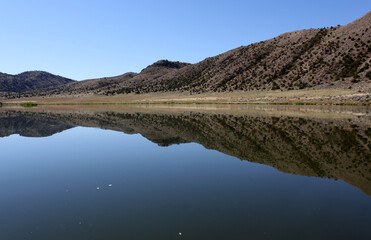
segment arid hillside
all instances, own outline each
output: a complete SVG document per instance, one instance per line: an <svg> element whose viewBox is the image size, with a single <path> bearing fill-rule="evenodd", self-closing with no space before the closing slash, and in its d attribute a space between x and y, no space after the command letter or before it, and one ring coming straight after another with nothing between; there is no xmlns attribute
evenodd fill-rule
<svg viewBox="0 0 371 240"><path fill-rule="evenodd" d="M73 80L41 71L27 71L29 72L24 72L20 74L14 75L7 74L3 73L0 73L0 92L17 92L19 93L27 91L44 89L47 88L54 87L74 82Z"/></svg>
<svg viewBox="0 0 371 240"><path fill-rule="evenodd" d="M345 26L339 26L317 29L300 30L283 34L272 39L237 48L222 54L208 58L196 64L191 64L161 60L147 67L139 73L127 73L117 77L103 78L71 83L51 88L8 95L10 97L47 96L58 95L112 95L124 93L179 92L201 93L206 92L228 92L232 91L273 90L280 89L284 91L296 89L315 88L337 88L346 89L356 87L365 92L370 91L371 79L371 11L364 16Z"/></svg>
<svg viewBox="0 0 371 240"><path fill-rule="evenodd" d="M369 67L371 63L371 12L361 18L347 25L327 28L296 31L284 34L269 40L238 48L214 57L206 59L199 63L187 66L176 71L165 75L157 80L150 83L134 82L126 82L121 84L121 88L108 92L109 93L144 92L169 91L190 91L194 92L217 91L251 90L300 89L312 87L326 87L346 85L347 87L358 82L371 82L371 71Z"/></svg>

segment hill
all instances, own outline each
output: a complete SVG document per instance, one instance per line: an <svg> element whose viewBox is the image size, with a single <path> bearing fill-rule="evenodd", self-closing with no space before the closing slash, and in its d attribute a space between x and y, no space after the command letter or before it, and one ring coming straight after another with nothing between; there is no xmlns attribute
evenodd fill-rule
<svg viewBox="0 0 371 240"><path fill-rule="evenodd" d="M3 73L0 73L0 92L14 92L18 93L23 92L34 90L45 89L45 88L54 87L69 83L74 81L70 79L48 73L49 72L37 71L27 71L29 72L24 72L20 74L14 75L7 74Z"/></svg>
<svg viewBox="0 0 371 240"><path fill-rule="evenodd" d="M284 90L299 89L321 86L342 85L349 85L359 82L371 82L371 72L369 68L371 61L371 11L361 18L347 25L327 28L296 31L284 34L269 40L234 49L230 51L214 57L208 58L196 64L187 66L177 71L164 75L156 81L145 84L138 82L134 84L129 82L120 89L116 89L113 93L172 91L184 91L203 92L207 91L262 90L271 90L280 89Z"/></svg>
<svg viewBox="0 0 371 240"><path fill-rule="evenodd" d="M123 86L140 84L144 85L148 84L149 85L157 80L161 77L165 75L176 71L183 67L190 65L191 64L179 62L173 62L166 60L160 60L142 70L140 73L135 73L131 72L123 74L118 76L93 79L86 80L82 81L76 81L50 88L26 92L25 93L9 95L10 97L19 96L39 96L62 95L84 95L89 94L106 95L111 92L122 88Z"/></svg>
<svg viewBox="0 0 371 240"><path fill-rule="evenodd" d="M114 89L120 89L122 86L127 84L132 85L140 84L145 85L155 81L159 78L169 73L174 72L183 67L189 65L189 63L173 62L166 60L160 60L142 70L139 74L130 72L119 76L87 80L79 82L75 82L55 88L50 89L46 94L50 95L57 94L70 94L74 95L79 94L105 94L112 91ZM39 94L43 94L41 91Z"/></svg>
<svg viewBox="0 0 371 240"><path fill-rule="evenodd" d="M359 19L345 26L303 30L285 33L272 39L237 48L216 56L208 58L196 64L191 64L161 60L149 66L138 73L128 73L114 77L89 80L61 85L51 88L22 93L21 97L36 96L96 94L101 95L113 95L125 93L177 92L182 91L194 93L211 92L252 91L256 90L263 91L280 89L284 91L311 88L331 88L335 87L343 89L358 86L362 89L370 90L371 78L371 11Z"/></svg>

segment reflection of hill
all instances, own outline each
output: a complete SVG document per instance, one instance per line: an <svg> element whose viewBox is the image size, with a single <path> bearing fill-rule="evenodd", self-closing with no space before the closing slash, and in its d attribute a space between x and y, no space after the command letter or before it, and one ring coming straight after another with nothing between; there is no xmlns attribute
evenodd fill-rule
<svg viewBox="0 0 371 240"><path fill-rule="evenodd" d="M8 114L15 116L17 114L24 119L28 119L27 125L30 130L32 122L35 128L33 132L40 133L40 128L51 122L57 122L66 126L81 126L96 127L121 131L129 134L138 133L161 146L189 142L197 142L210 149L214 149L241 159L269 165L283 172L308 176L325 177L335 179L341 179L359 188L371 196L371 132L370 124L349 119L330 120L326 119L313 119L293 117L249 116L241 116L217 114L207 114L197 113L175 114L132 113L102 112L98 113L82 112L71 113L63 112L54 113L50 112L13 112ZM43 124L38 123L40 119L45 119ZM2 123L0 133L4 132ZM2 118L1 122L8 121Z"/></svg>
<svg viewBox="0 0 371 240"><path fill-rule="evenodd" d="M22 114L14 112L0 112L0 137L4 137L16 134L27 137L43 137L50 136L56 133L72 128L73 126L64 123L60 121L57 121L46 118L35 116L27 116L27 114Z"/></svg>

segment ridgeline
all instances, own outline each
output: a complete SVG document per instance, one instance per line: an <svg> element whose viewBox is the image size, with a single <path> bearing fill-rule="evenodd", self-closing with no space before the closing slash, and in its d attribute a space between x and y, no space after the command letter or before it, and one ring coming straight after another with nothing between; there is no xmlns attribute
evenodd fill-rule
<svg viewBox="0 0 371 240"><path fill-rule="evenodd" d="M237 48L194 64L161 60L149 66L138 73L129 72L119 76L79 81L75 81L43 72L30 72L14 76L0 73L0 91L3 98L45 97L68 96L107 96L132 93L136 94L166 92L178 92L194 94L219 92L252 91L285 91L305 89L356 89L365 94L364 101L370 101L371 81L371 11L364 16L347 25L316 29L301 30L285 33L272 39Z"/></svg>

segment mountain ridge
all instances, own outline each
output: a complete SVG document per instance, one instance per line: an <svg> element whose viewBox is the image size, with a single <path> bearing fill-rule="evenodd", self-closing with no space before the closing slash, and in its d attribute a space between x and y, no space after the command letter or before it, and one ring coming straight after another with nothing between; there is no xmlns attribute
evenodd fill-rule
<svg viewBox="0 0 371 240"><path fill-rule="evenodd" d="M335 86L342 88L348 88L356 84L366 84L367 91L371 89L371 11L362 17L346 25L326 28L300 30L284 33L271 39L236 48L193 64L161 60L145 68L139 73L127 73L114 77L94 79L68 83L39 90L23 91L18 95L23 97L36 96L96 94L101 95L113 95L125 93L184 92L199 93L210 92L253 91L284 90L282 91L310 88L319 88Z"/></svg>

